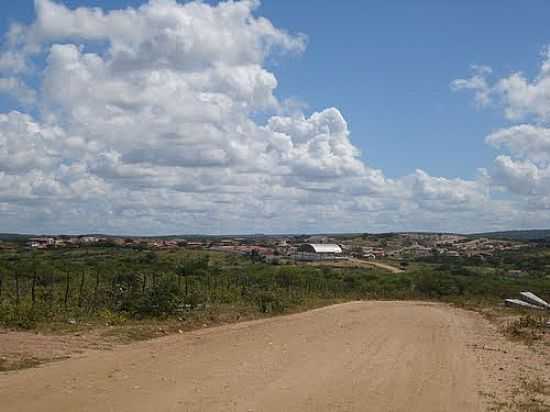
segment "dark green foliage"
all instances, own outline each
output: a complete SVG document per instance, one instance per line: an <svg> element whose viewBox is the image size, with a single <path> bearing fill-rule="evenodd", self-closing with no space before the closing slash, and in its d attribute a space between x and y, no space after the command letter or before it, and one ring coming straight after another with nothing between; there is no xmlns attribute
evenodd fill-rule
<svg viewBox="0 0 550 412"><path fill-rule="evenodd" d="M496 239L516 240L525 241L550 240L550 230L539 230L519 230L513 231L493 232L471 235L471 237L486 237Z"/></svg>
<svg viewBox="0 0 550 412"><path fill-rule="evenodd" d="M258 310L262 313L279 313L283 312L288 309L289 305L288 299L284 295L279 293L275 290L260 290L251 291L249 295L249 299L255 303Z"/></svg>
<svg viewBox="0 0 550 412"><path fill-rule="evenodd" d="M436 258L421 271L393 274L371 269L339 269L323 267L266 264L237 256L195 251L155 251L101 246L84 249L51 250L31 253L23 251L0 254L0 324L28 329L41 322L95 319L109 323L131 318L183 316L189 311L202 310L210 305L232 305L263 313L282 313L314 301L342 299L434 299L450 301L469 299L498 300L515 295L522 290L530 290L547 298L550 290L550 279L540 269L525 277L514 278L503 275L509 267L546 265L548 257L543 253L521 259L504 255L481 263L468 259L446 259Z"/></svg>
<svg viewBox="0 0 550 412"><path fill-rule="evenodd" d="M175 314L184 300L180 296L178 288L173 278L162 277L156 285L148 290L143 296L137 297L136 301L129 301L128 311L134 315L153 316L167 316Z"/></svg>
<svg viewBox="0 0 550 412"><path fill-rule="evenodd" d="M460 277L455 275L444 272L440 272L436 273L428 271L420 274L417 278L415 290L421 295L432 298L438 298L446 296L458 296L464 294L464 283Z"/></svg>

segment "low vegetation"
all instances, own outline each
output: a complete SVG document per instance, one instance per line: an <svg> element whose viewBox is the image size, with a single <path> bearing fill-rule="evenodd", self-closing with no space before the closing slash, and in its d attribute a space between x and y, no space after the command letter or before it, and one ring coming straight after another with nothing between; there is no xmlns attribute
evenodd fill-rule
<svg viewBox="0 0 550 412"><path fill-rule="evenodd" d="M133 320L156 319L198 319L197 313L226 311L236 315L243 313L248 318L267 313L282 313L338 301L357 299L424 299L457 302L496 302L527 289L544 296L550 288L550 280L545 274L516 278L504 276L497 270L487 270L485 266L472 267L470 261L463 264L440 262L411 266L409 271L390 275L384 270L363 268L338 268L266 264L239 256L203 251L187 251L183 249L156 251L138 248L92 247L88 248L30 251L22 249L2 252L0 256L0 325L28 329L41 325L93 323L117 325Z"/></svg>
<svg viewBox="0 0 550 412"><path fill-rule="evenodd" d="M512 339L521 341L526 344L530 345L543 339L548 330L547 324L550 320L550 316L546 313L536 314L528 313L522 316L507 321L503 329L503 333Z"/></svg>

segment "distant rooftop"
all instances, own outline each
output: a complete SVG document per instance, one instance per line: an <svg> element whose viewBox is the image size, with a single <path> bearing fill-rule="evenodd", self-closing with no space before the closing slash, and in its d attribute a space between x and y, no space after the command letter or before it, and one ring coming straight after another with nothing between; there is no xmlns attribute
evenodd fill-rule
<svg viewBox="0 0 550 412"><path fill-rule="evenodd" d="M340 246L336 244L316 244L311 243L302 245L301 250L305 252L316 253L338 254L342 254L342 250Z"/></svg>

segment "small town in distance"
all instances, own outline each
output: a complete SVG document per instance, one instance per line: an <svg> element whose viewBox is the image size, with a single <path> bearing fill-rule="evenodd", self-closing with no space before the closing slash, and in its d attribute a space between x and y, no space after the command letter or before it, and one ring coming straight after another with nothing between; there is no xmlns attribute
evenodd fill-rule
<svg viewBox="0 0 550 412"><path fill-rule="evenodd" d="M122 247L146 247L156 249L184 248L209 250L246 255L255 254L267 262L275 259L284 260L346 259L350 257L374 260L384 258L402 259L433 256L464 257L489 257L498 252L518 250L536 246L527 242L489 238L481 236L471 236L451 234L421 233L390 233L388 234L312 235L283 235L211 236L186 238L185 236L168 238L142 237L114 237L98 235L70 236L34 236L27 239L24 246L33 249L40 249L70 247L84 247L94 245L110 245Z"/></svg>

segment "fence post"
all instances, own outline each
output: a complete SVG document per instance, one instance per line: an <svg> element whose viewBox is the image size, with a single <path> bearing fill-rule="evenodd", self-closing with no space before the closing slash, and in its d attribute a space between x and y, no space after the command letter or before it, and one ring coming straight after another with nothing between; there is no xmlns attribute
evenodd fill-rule
<svg viewBox="0 0 550 412"><path fill-rule="evenodd" d="M81 279L79 288L78 307L81 308L82 306L82 299L83 291L85 284L85 270L83 270L81 274Z"/></svg>
<svg viewBox="0 0 550 412"><path fill-rule="evenodd" d="M68 270L66 273L66 286L64 298L64 302L65 312L67 309L69 296L70 290L70 276Z"/></svg>
<svg viewBox="0 0 550 412"><path fill-rule="evenodd" d="M94 299L93 306L94 304L94 309L97 308L97 301L100 283L100 272L98 268L96 271L96 282L94 290Z"/></svg>
<svg viewBox="0 0 550 412"><path fill-rule="evenodd" d="M17 270L15 272L15 280L16 298L16 305L18 306L20 302L20 289L19 274Z"/></svg>
<svg viewBox="0 0 550 412"><path fill-rule="evenodd" d="M36 300L36 292L35 294L37 276L36 269L33 274L31 290L32 309L34 309L35 304Z"/></svg>

